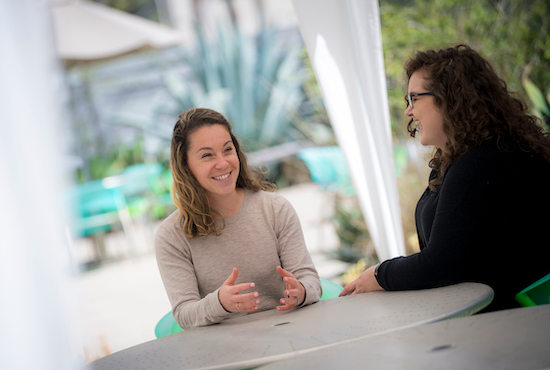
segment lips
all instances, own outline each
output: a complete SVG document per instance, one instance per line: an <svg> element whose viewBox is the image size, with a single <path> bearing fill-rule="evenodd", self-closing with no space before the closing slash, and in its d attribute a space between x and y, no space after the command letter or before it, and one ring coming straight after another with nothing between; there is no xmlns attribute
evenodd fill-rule
<svg viewBox="0 0 550 370"><path fill-rule="evenodd" d="M232 172L230 172L228 173L223 175L217 176L211 177L216 180L221 181L228 179L231 175Z"/></svg>

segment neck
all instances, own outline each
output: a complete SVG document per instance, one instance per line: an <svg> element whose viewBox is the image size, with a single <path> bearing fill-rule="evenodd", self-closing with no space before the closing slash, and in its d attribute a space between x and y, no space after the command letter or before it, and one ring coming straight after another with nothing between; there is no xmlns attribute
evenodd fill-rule
<svg viewBox="0 0 550 370"><path fill-rule="evenodd" d="M237 212L240 208L244 199L245 190L241 188L236 188L233 193L225 196L219 197L211 197L209 198L212 208L217 212L212 216L216 219L221 219L220 215L224 218L230 217Z"/></svg>

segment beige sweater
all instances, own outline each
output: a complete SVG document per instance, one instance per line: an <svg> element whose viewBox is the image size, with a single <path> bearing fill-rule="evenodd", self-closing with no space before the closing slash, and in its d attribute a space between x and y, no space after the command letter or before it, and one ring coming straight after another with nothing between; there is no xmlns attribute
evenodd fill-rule
<svg viewBox="0 0 550 370"><path fill-rule="evenodd" d="M299 219L295 211L288 201L278 194L261 191L253 192L247 190L242 206L234 215L225 219L225 227L220 236L211 235L204 237L187 238L181 230L176 229L174 223L179 211L174 212L163 221L156 234L155 247L158 266L171 304L174 317L182 328L210 325L221 322L227 317L235 317L244 313L229 313L223 308L218 299L218 290L231 273L234 267L238 267L239 273L236 284L254 282L257 287L244 292L259 291L261 302L258 312L273 309L280 304L279 299L284 297L285 286L280 275L276 272L276 266L280 266L290 272L302 283L306 290L305 305L318 301L322 295L320 279L306 247Z"/></svg>

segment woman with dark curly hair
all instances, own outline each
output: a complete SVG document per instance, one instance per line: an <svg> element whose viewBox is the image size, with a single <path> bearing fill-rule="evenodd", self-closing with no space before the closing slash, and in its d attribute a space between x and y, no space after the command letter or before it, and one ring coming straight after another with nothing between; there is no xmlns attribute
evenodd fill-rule
<svg viewBox="0 0 550 370"><path fill-rule="evenodd" d="M525 103L508 91L506 83L499 78L488 61L465 44L443 50L419 52L404 65L408 80L407 107L405 113L411 119L407 127L412 137L419 132L421 144L435 147L435 153L429 164L432 169L429 179L429 185L417 204L416 222L421 252L385 261L364 271L359 278L346 286L341 295L378 290L405 290L437 287L463 282L482 282L494 288L495 296L487 311L516 307L515 294L550 272L550 251L548 239L548 226L550 222L550 198L546 195L550 188L550 139L537 123L538 119L528 113Z"/></svg>
<svg viewBox="0 0 550 370"><path fill-rule="evenodd" d="M321 282L306 247L298 216L288 201L275 193L275 185L265 180L261 172L250 168L228 121L224 116L210 109L197 108L189 110L180 115L173 132L170 162L173 177L172 196L178 209L162 222L156 234L155 245L158 266L172 307L173 316L182 328L208 325L221 322L225 318L269 309L286 310L319 301L321 294Z"/></svg>

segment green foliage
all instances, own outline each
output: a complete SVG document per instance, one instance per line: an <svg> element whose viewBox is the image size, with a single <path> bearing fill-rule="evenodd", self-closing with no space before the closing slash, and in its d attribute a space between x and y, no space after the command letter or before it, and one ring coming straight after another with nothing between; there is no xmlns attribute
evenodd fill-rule
<svg viewBox="0 0 550 370"><path fill-rule="evenodd" d="M100 179L116 174L126 167L138 163L142 163L144 160L142 140L138 139L133 145L125 145L119 142L97 153L86 160L83 167L78 169L76 174L78 182L82 182Z"/></svg>
<svg viewBox="0 0 550 370"><path fill-rule="evenodd" d="M540 89L526 76L523 79L523 85L526 92L533 105L534 112L536 116L540 118L545 124L546 130L550 130L550 87L548 90L547 96L545 97Z"/></svg>
<svg viewBox="0 0 550 370"><path fill-rule="evenodd" d="M403 99L406 89L402 64L418 50L437 49L463 43L468 44L490 60L499 74L508 84L511 89L525 96L527 91L523 90L521 75L524 69L529 64L532 68L531 78L536 86L546 86L550 85L550 3L546 0L493 0L489 1L467 0L419 0L407 2L395 0L388 0L380 3L382 31L392 126L397 137L406 135L403 114L405 107Z"/></svg>
<svg viewBox="0 0 550 370"><path fill-rule="evenodd" d="M340 245L336 252L335 257L340 260L354 263L363 258L370 260L378 259L374 250L370 235L364 219L356 196L336 196L334 220L336 228L336 232L340 241Z"/></svg>
<svg viewBox="0 0 550 370"><path fill-rule="evenodd" d="M164 71L164 80L172 101L160 100L156 112L174 117L192 107L206 107L219 111L228 117L247 150L254 151L290 141L308 137L297 125L299 109L307 98L302 87L307 73L301 60L301 44L294 42L282 42L280 33L273 29L262 29L256 37L244 36L237 26L232 27L222 24L218 26L216 40L208 40L201 25L195 25L199 43L198 52L194 55L183 54L185 64L193 70L189 77L170 70Z"/></svg>

